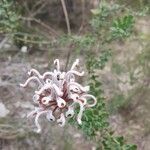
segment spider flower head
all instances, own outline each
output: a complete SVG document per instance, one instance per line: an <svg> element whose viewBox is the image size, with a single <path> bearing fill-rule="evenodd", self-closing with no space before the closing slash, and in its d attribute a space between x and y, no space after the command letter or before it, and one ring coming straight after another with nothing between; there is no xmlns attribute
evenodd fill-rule
<svg viewBox="0 0 150 150"><path fill-rule="evenodd" d="M59 61L57 58L54 62L55 67L57 68L52 72L46 72L42 75L36 70L35 69L31 69L28 73L29 77L24 84L20 84L21 87L27 87L28 85L31 81L35 81L36 82L38 86L34 93L33 98L33 102L39 107L35 107L35 109L29 113L27 117L33 117L37 128L37 133L41 132L41 127L39 123L39 117L45 115L48 121L52 122L56 122L59 126L64 126L67 118L69 118L73 117L75 113L74 110L76 109L76 105L79 105L79 112L77 115L77 120L78 124L82 125L82 117L83 111L87 108L92 107L96 105L96 98L92 95L88 94L89 88L89 86L83 86L76 81L76 76L80 77L84 75L84 72L79 72L76 70L78 65L79 65L79 59L76 59L71 68L68 72L63 72L60 70L60 66ZM92 102L88 102L92 100Z"/></svg>

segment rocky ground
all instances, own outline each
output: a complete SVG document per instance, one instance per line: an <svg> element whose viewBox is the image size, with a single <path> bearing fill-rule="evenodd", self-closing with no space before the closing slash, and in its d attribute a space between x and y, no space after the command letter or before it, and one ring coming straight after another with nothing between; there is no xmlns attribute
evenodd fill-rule
<svg viewBox="0 0 150 150"><path fill-rule="evenodd" d="M113 47L114 51L115 49L113 57L102 72L101 74L104 87L105 95L109 96L108 97L108 108L111 114L110 120L111 124L115 130L119 134L125 135L129 141L137 144L139 150L149 150L150 146L149 144L150 138L150 109L150 51L149 44L150 36L150 32L149 28L150 22L146 20L149 18L140 18L136 23L135 29L136 35L132 37L120 44L114 45Z"/></svg>

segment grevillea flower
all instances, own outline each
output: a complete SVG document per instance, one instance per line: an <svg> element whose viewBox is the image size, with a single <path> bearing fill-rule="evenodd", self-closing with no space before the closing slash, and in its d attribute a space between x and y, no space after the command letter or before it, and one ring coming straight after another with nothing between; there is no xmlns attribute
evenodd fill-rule
<svg viewBox="0 0 150 150"><path fill-rule="evenodd" d="M78 104L80 109L78 114L77 115L77 120L78 124L82 125L82 117L83 111L87 108L95 106L97 102L95 97L92 95L88 94L89 88L89 86L83 86L76 82L76 76L80 76L80 77L84 75L84 72L80 72L76 71L77 67L79 64L79 60L77 59L73 64L71 68L68 72L63 72L60 70L60 66L59 61L57 58L54 62L55 67L57 68L52 72L46 72L42 75L36 70L35 69L31 69L28 73L29 77L24 84L20 84L21 87L27 87L28 85L31 81L35 81L36 82L38 86L35 92L34 91L33 99L34 103L39 107L35 107L35 109L29 113L27 117L31 117L35 118L35 124L37 128L37 133L41 132L41 127L38 121L40 116L45 115L48 121L53 122L57 122L60 126L64 126L67 118L70 118L74 116L74 111L75 109ZM92 102L88 102L92 100Z"/></svg>

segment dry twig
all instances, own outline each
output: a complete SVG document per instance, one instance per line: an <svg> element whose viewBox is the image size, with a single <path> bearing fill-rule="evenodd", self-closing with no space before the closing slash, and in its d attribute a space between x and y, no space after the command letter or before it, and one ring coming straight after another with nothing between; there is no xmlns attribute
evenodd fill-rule
<svg viewBox="0 0 150 150"><path fill-rule="evenodd" d="M70 34L71 36L71 31L69 19L68 14L66 7L65 1L63 0L61 0L62 5L64 14L65 16L66 23L69 36Z"/></svg>

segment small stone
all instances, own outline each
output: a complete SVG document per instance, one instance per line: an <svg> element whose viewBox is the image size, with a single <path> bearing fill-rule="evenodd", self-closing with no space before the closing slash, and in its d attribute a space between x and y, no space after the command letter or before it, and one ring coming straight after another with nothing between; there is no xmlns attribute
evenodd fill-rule
<svg viewBox="0 0 150 150"><path fill-rule="evenodd" d="M74 138L80 138L81 136L81 134L77 133L75 135L74 133Z"/></svg>
<svg viewBox="0 0 150 150"><path fill-rule="evenodd" d="M93 145L92 150L96 150L96 147L94 146Z"/></svg>
<svg viewBox="0 0 150 150"><path fill-rule="evenodd" d="M1 104L0 102L0 108L1 114L0 112L0 117L6 117L6 116L9 112L9 111L2 102Z"/></svg>
<svg viewBox="0 0 150 150"><path fill-rule="evenodd" d="M23 53L27 53L28 49L27 46L22 46L21 49L22 54Z"/></svg>
<svg viewBox="0 0 150 150"><path fill-rule="evenodd" d="M20 107L28 109L34 109L34 107L31 103L27 101L28 102L19 102L19 101L15 103L16 108L17 107Z"/></svg>

